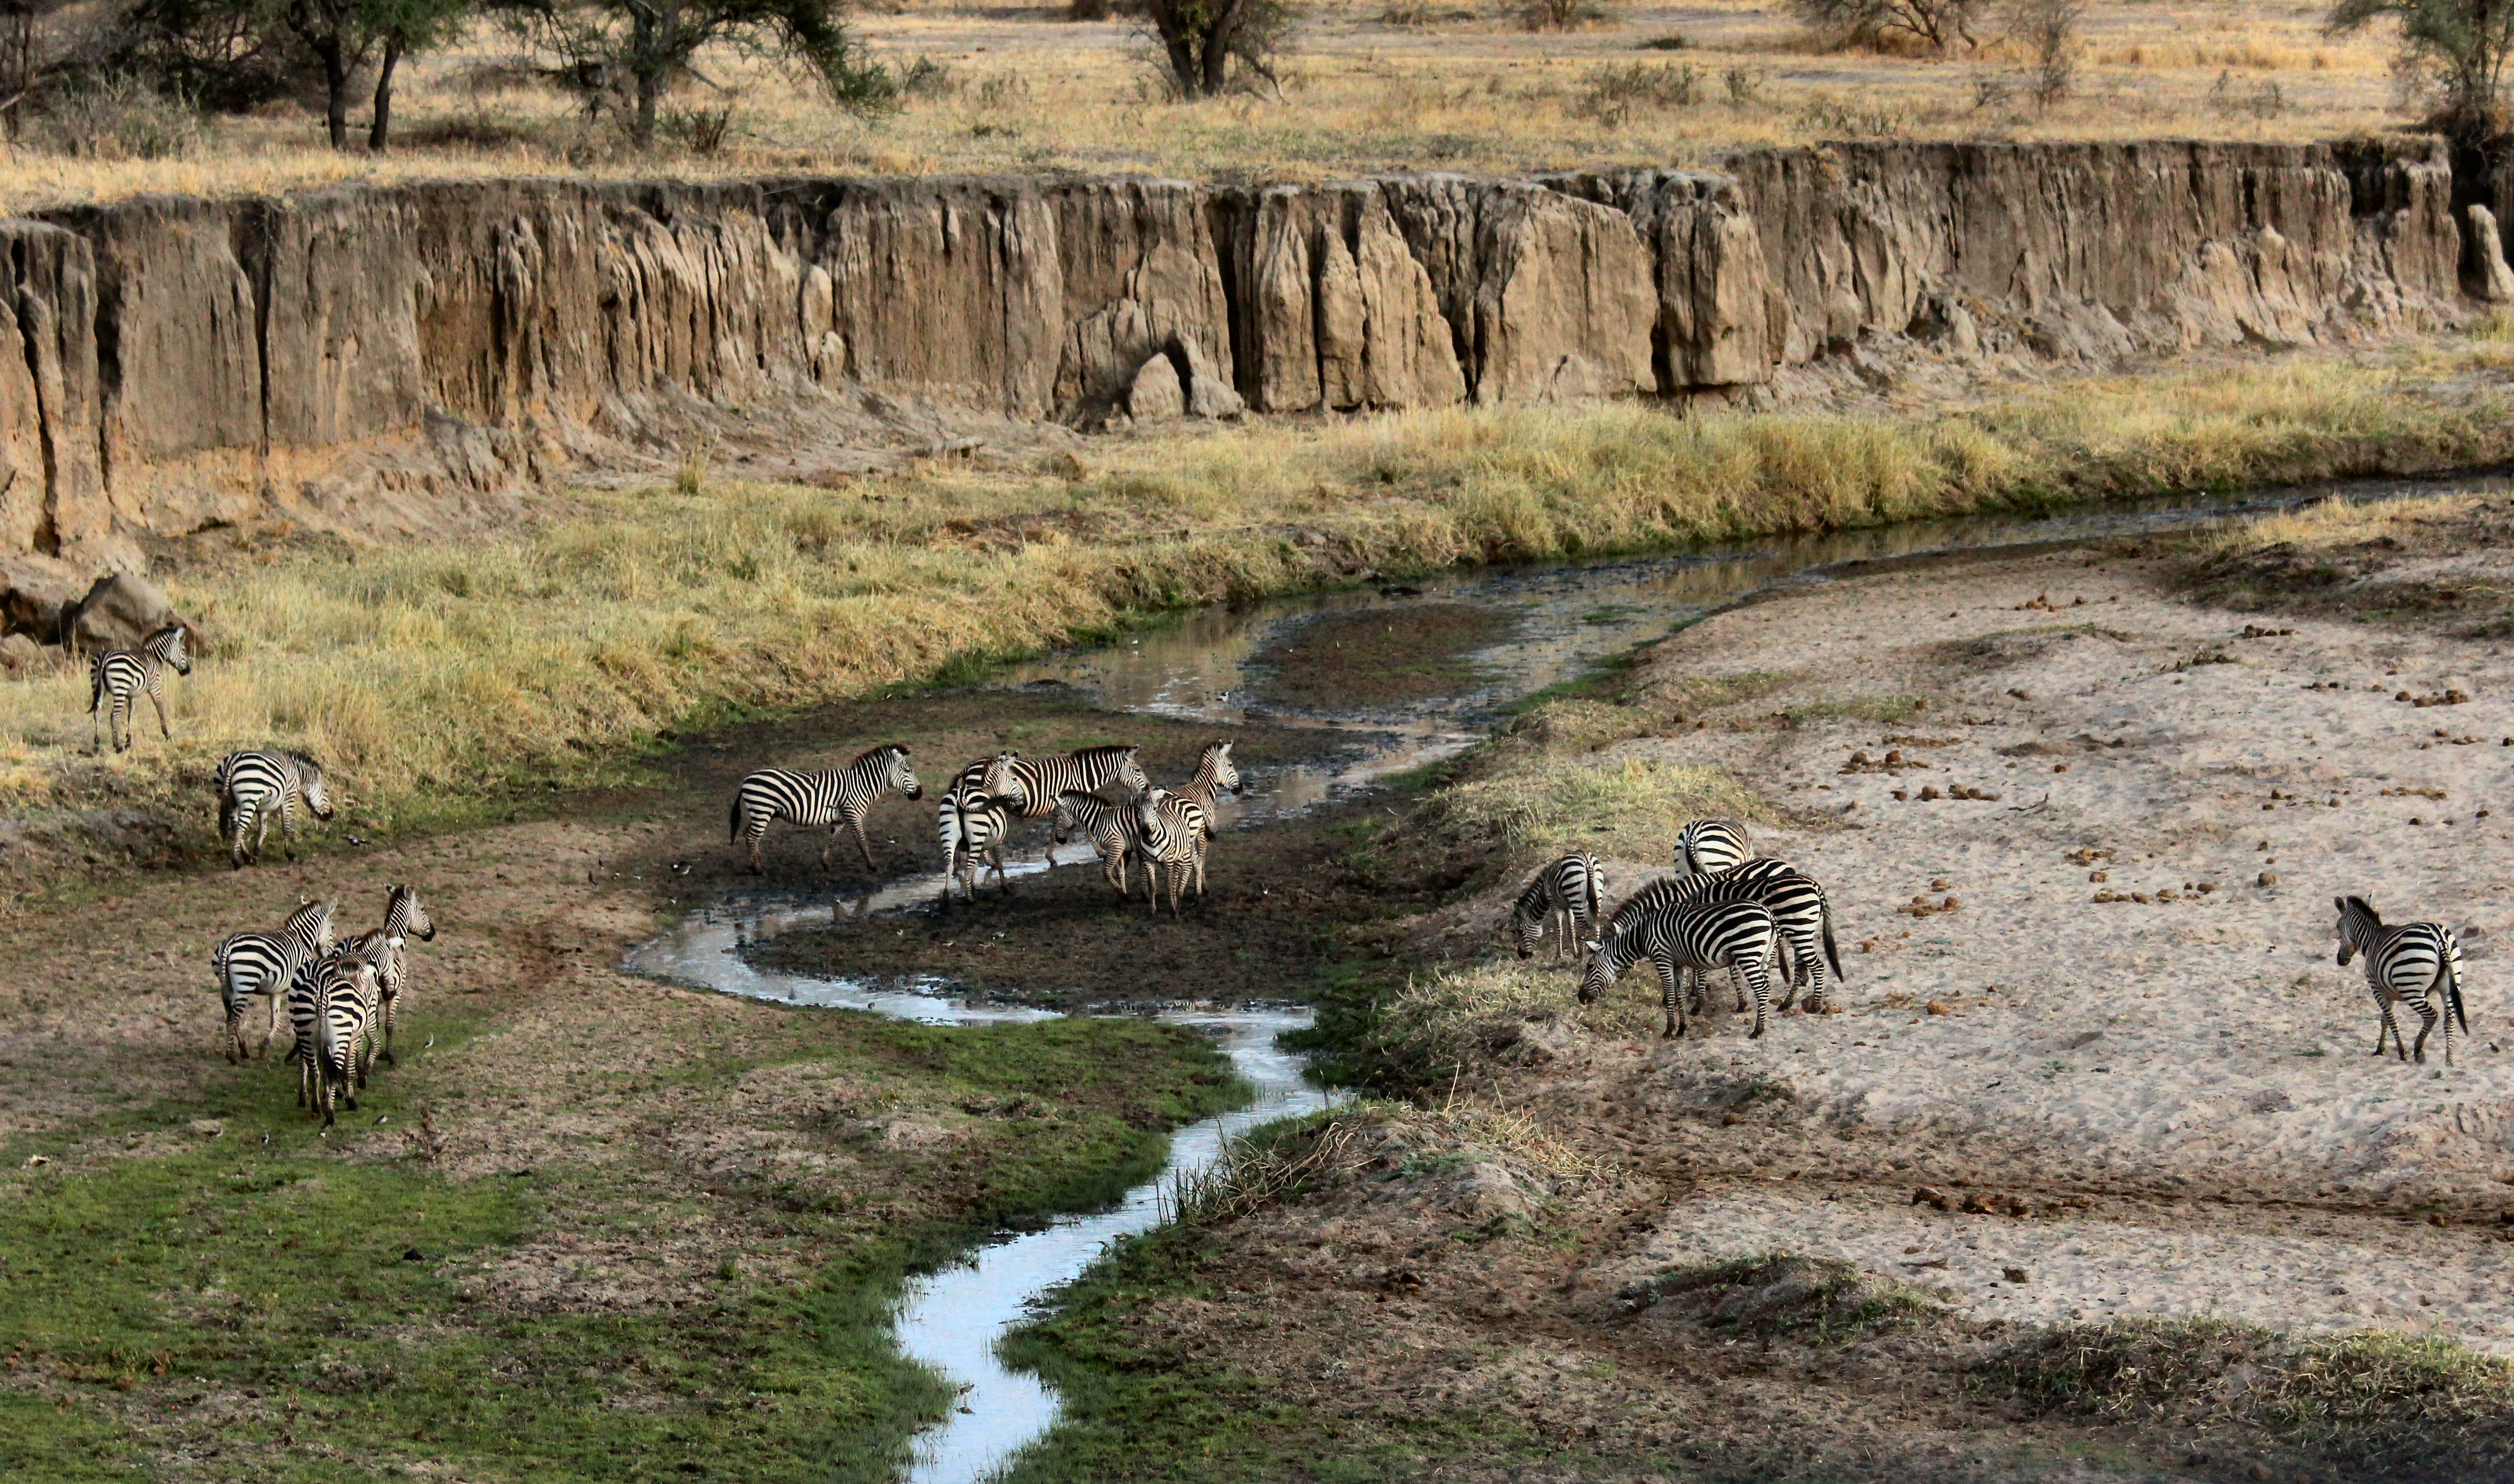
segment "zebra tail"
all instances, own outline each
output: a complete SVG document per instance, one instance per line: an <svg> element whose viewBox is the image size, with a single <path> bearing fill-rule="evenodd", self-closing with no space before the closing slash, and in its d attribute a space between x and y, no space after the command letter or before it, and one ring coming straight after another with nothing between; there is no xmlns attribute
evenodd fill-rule
<svg viewBox="0 0 2514 1484"><path fill-rule="evenodd" d="M1832 918L1828 904L1821 917L1821 940L1825 955L1837 982L1846 982L1838 953Z"/></svg>
<svg viewBox="0 0 2514 1484"><path fill-rule="evenodd" d="M729 806L729 844L738 843L740 839L742 816L742 800L738 791Z"/></svg>
<svg viewBox="0 0 2514 1484"><path fill-rule="evenodd" d="M2464 1034L2470 1033L2462 997L2459 945L2455 941L2448 956L2446 968L2449 1009L2458 1022Z"/></svg>

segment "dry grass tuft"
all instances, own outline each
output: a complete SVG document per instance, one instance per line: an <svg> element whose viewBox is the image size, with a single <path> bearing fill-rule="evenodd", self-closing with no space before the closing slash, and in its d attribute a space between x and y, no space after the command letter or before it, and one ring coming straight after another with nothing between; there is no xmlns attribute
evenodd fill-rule
<svg viewBox="0 0 2514 1484"><path fill-rule="evenodd" d="M1637 758L1602 764L1585 755L1543 754L1499 776L1468 782L1444 790L1426 805L1426 823L1436 831L1465 844L1497 847L1517 857L1552 856L1570 849L1587 849L1623 860L1660 861L1670 858L1678 830L1689 820L1711 816L1767 822L1773 816L1764 801L1735 778L1720 769Z"/></svg>
<svg viewBox="0 0 2514 1484"><path fill-rule="evenodd" d="M1841 1261L1779 1254L1688 1265L1629 1286L1617 1294L1628 1311L1639 1311L1672 1301L1687 1301L1710 1328L1741 1330L1764 1339L1783 1336L1822 1347L1848 1343L1886 1331L1949 1321L1952 1311L1934 1296Z"/></svg>

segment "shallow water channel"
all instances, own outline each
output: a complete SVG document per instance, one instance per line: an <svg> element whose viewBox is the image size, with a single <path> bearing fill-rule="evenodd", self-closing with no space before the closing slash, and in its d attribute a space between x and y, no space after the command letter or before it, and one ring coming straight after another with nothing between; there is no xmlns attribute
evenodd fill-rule
<svg viewBox="0 0 2514 1484"><path fill-rule="evenodd" d="M1207 610L1124 643L1053 655L1010 669L998 685L1066 687L1104 709L1232 723L1255 720L1322 730L1318 756L1269 773L1247 770L1242 796L1222 806L1225 826L1245 828L1366 792L1382 779L1460 750L1482 735L1510 701L1576 677L1610 657L1770 585L1826 582L1829 571L1882 560L2024 546L2158 531L2279 510L2337 494L2363 499L2502 487L2502 480L2339 485L2210 501L2176 500L2047 516L1942 520L1649 557L1464 572L1416 581L1410 587L1349 592L1237 611ZM1078 1276L1112 1240L1155 1226L1166 1183L1214 1159L1227 1139L1259 1122L1323 1105L1335 1095L1305 1081L1298 1060L1276 1047L1278 1034L1309 1023L1307 1010L1256 1006L1235 1009L1180 1008L1159 1017L1212 1034L1256 1094L1249 1106L1176 1131L1165 1169L1106 1211L1060 1217L1036 1230L995 1233L959 1264L911 1283L896 1322L901 1351L965 1389L951 1415L918 1437L910 1478L919 1484L958 1484L990 1477L1055 1423L1059 1402L1038 1379L1001 1365L994 1344L1053 1289ZM752 964L743 945L842 916L930 910L943 886L939 874L890 882L850 902L750 890L725 896L628 956L629 970L674 983L801 1005L846 1008L946 1025L1039 1020L1055 1013L1000 997L974 1002L941 982L899 986L801 976ZM1513 620L1506 639L1470 657L1473 679L1455 693L1389 711L1308 716L1257 706L1255 658L1291 626L1316 614L1429 600L1491 608ZM1007 862L1015 875L1048 868L1036 848ZM1090 859L1087 845L1067 846L1065 860Z"/></svg>

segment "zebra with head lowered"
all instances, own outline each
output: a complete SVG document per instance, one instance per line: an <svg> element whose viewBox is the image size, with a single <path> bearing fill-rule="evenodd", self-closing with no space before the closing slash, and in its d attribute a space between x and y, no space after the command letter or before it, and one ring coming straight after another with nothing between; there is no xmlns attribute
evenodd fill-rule
<svg viewBox="0 0 2514 1484"><path fill-rule="evenodd" d="M1749 839L1743 827L1731 822L1713 819L1691 821L1680 830L1675 848L1675 863L1686 874L1707 875L1725 870L1749 859L1752 853Z"/></svg>
<svg viewBox="0 0 2514 1484"><path fill-rule="evenodd" d="M330 949L334 943L333 903L317 900L298 906L276 934L246 932L229 936L214 952L212 961L223 1001L225 1054L231 1063L247 1060L243 1026L247 1001L256 994L268 1000L268 1023L256 1056L265 1055L279 1023L282 1003L298 971Z"/></svg>
<svg viewBox="0 0 2514 1484"><path fill-rule="evenodd" d="M1069 792L1098 795L1113 780L1130 796L1151 786L1139 758L1140 748L1130 743L1086 747L1062 756L1027 757L1015 751L999 752L990 763L984 778L984 790L1004 803L1023 821L1054 816L1061 795ZM1062 838L1052 838L1047 854L1047 864L1054 866L1053 848Z"/></svg>
<svg viewBox="0 0 2514 1484"><path fill-rule="evenodd" d="M1733 983L1741 977L1754 995L1755 1020L1750 1038L1764 1034L1769 1008L1769 965L1778 943L1773 915L1757 902L1725 901L1688 903L1649 914L1600 943L1593 944L1577 998L1591 1004L1631 965L1645 957L1652 961L1661 979L1664 1015L1663 1038L1683 1036L1686 1023L1680 990L1683 974L1725 967Z"/></svg>
<svg viewBox="0 0 2514 1484"><path fill-rule="evenodd" d="M1184 874L1192 873L1196 897L1203 896L1205 842L1217 837L1212 821L1220 790L1238 791L1242 780L1230 755L1233 742L1218 740L1203 747L1194 779L1177 790L1156 789L1158 800L1138 797L1139 819L1146 804L1160 816L1165 850L1173 846L1181 853L1176 860ZM1147 854L1147 861L1160 860L1168 865L1170 858Z"/></svg>
<svg viewBox="0 0 2514 1484"><path fill-rule="evenodd" d="M923 793L904 744L891 743L869 749L834 771L805 773L780 769L762 769L742 780L730 809L730 843L747 843L751 873L762 872L761 845L772 822L782 819L803 827L831 825L831 835L820 856L819 865L826 871L831 848L841 831L851 831L869 872L876 870L863 823L872 803L885 791L896 790L909 800L920 799Z"/></svg>
<svg viewBox="0 0 2514 1484"><path fill-rule="evenodd" d="M2394 1003L2408 1003L2421 1015L2422 1026L2413 1057L2421 1064L2428 1036L2442 1021L2446 1063L2452 1066L2453 1027L2457 1018L2464 1035L2469 1032L2461 990L2461 949L2456 937L2442 924L2424 921L2386 926L2366 900L2352 896L2335 899L2339 946L2335 961L2343 968L2361 951L2365 956L2365 972L2379 1012L2380 1022L2373 1056L2381 1056L2386 1031L2402 1061L2412 1060L2393 1011Z"/></svg>
<svg viewBox="0 0 2514 1484"><path fill-rule="evenodd" d="M245 862L244 837L260 822L252 857L257 865L266 840L270 814L275 808L281 820L284 851L294 861L295 812L301 803L317 819L329 821L334 815L321 766L303 754L277 749L233 752L220 762L215 782L220 801L219 834L230 844L231 864L240 868Z"/></svg>
<svg viewBox="0 0 2514 1484"><path fill-rule="evenodd" d="M1130 860L1144 858L1142 834L1135 805L1112 803L1095 793L1067 790L1058 794L1052 817L1052 843L1068 844L1078 835L1089 839L1102 865L1105 879L1124 897L1129 894ZM1153 873L1147 865L1148 893Z"/></svg>
<svg viewBox="0 0 2514 1484"><path fill-rule="evenodd" d="M186 625L174 622L145 635L134 649L111 649L96 655L91 662L91 696L92 742L100 752L103 742L94 735L100 707L105 709L105 729L112 734L116 753L130 749L138 696L144 694L150 700L160 722L162 737L172 740L163 702L163 672L169 667L182 676L191 673Z"/></svg>
<svg viewBox="0 0 2514 1484"><path fill-rule="evenodd" d="M1646 915L1676 906L1715 901L1753 901L1770 910L1791 962L1781 1009L1788 1010L1804 984L1809 1012L1823 1011L1829 1000L1828 967L1835 982L1843 978L1828 898L1814 879L1783 861L1761 857L1706 876L1665 877L1649 883L1617 907L1607 921L1607 933L1618 933Z"/></svg>
<svg viewBox="0 0 2514 1484"><path fill-rule="evenodd" d="M1550 924L1556 932L1554 958L1574 951L1574 945L1598 936L1603 911L1602 901L1608 886L1602 861L1592 853L1566 855L1537 872L1513 903L1510 927L1521 959L1530 958Z"/></svg>
<svg viewBox="0 0 2514 1484"><path fill-rule="evenodd" d="M303 969L290 988L290 1012L298 1032L294 1056L300 1070L299 1106L310 1106L330 1127L337 1103L356 1111L355 1088L364 1084L365 1051L373 1017L378 969L366 955L336 949Z"/></svg>

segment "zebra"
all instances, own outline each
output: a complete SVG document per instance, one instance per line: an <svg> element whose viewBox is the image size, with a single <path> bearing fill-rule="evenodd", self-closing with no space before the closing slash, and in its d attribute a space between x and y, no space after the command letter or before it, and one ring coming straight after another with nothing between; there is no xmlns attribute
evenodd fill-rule
<svg viewBox="0 0 2514 1484"><path fill-rule="evenodd" d="M252 855L257 865L267 835L269 811L275 802L282 822L284 851L294 861L295 810L301 801L316 819L330 821L333 813L321 765L301 753L273 750L232 752L221 761L215 779L220 800L220 835L230 843L231 864L239 869L245 863L244 835L261 823Z"/></svg>
<svg viewBox="0 0 2514 1484"><path fill-rule="evenodd" d="M154 707L165 739L172 741L163 702L163 670L170 665L179 675L188 676L192 667L187 646L188 626L179 622L160 627L142 638L136 648L108 650L96 655L91 662L91 696L92 746L101 753L104 743L96 734L100 709L104 710L104 729L113 735L115 752L128 751L135 740L133 732L137 696L145 693Z"/></svg>
<svg viewBox="0 0 2514 1484"><path fill-rule="evenodd" d="M1143 853L1140 826L1133 804L1113 804L1096 793L1069 790L1058 793L1052 817L1052 839L1055 844L1070 843L1077 834L1089 838L1102 864L1105 879L1124 897L1129 895L1130 860Z"/></svg>
<svg viewBox="0 0 2514 1484"><path fill-rule="evenodd" d="M295 1056L300 1067L300 1106L311 1105L328 1127L334 1124L336 1103L356 1111L355 1089L364 1084L363 1062L374 1007L378 972L375 963L362 954L336 949L302 972L291 990L290 1007L299 1033Z"/></svg>
<svg viewBox="0 0 2514 1484"><path fill-rule="evenodd" d="M1148 875L1148 901L1154 913L1157 915L1159 888L1166 886L1174 917L1179 916L1182 888L1192 871L1200 871L1203 838L1209 825L1201 809L1157 785L1135 796L1131 806Z"/></svg>
<svg viewBox="0 0 2514 1484"><path fill-rule="evenodd" d="M1723 820L1702 819L1689 822L1679 832L1675 852L1675 863L1686 874L1710 875L1724 870L1750 858L1751 850L1748 836L1741 825Z"/></svg>
<svg viewBox="0 0 2514 1484"><path fill-rule="evenodd" d="M730 808L730 843L748 843L750 872L762 873L761 846L770 823L782 818L805 828L829 823L831 835L820 855L820 868L827 870L831 848L842 830L852 832L869 873L876 870L863 823L870 807L884 791L895 789L911 801L922 798L922 788L910 763L910 748L894 742L867 750L839 769L812 774L772 768L757 771L743 779Z"/></svg>
<svg viewBox="0 0 2514 1484"><path fill-rule="evenodd" d="M1602 862L1593 854L1566 855L1536 873L1514 903L1510 925L1521 959L1530 958L1550 922L1556 931L1555 958L1572 950L1571 946L1597 935L1602 915L1602 900L1607 887Z"/></svg>
<svg viewBox="0 0 2514 1484"><path fill-rule="evenodd" d="M408 983L408 940L432 941L437 930L414 889L406 885L389 886L384 924L344 945L376 967L377 1022L381 1029L383 1060L388 1064L398 1064L390 1047L399 999Z"/></svg>
<svg viewBox="0 0 2514 1484"><path fill-rule="evenodd" d="M1617 906L1605 925L1609 935L1626 931L1644 917L1676 906L1714 901L1745 900L1762 902L1773 915L1791 962L1780 1010L1790 1009L1804 984L1809 1012L1821 1012L1829 1002L1828 966L1833 982L1844 979L1827 895L1814 879L1783 861L1759 857L1709 876L1665 877L1649 883Z"/></svg>
<svg viewBox="0 0 2514 1484"><path fill-rule="evenodd" d="M1577 998L1583 1004L1594 1002L1630 965L1646 956L1656 965L1661 981L1664 1015L1663 1039L1683 1036L1686 1023L1680 993L1682 972L1689 970L1702 974L1717 966L1726 968L1734 984L1741 976L1754 994L1755 1020L1750 1039L1764 1033L1769 1006L1768 966L1778 944L1773 913L1756 902L1729 901L1694 903L1647 916L1629 930L1593 944Z"/></svg>
<svg viewBox="0 0 2514 1484"><path fill-rule="evenodd" d="M2373 1056L2381 1056L2386 1031L2402 1061L2411 1061L2412 1051L2404 1046L2393 1007L2396 1001L2409 1003L2421 1015L2422 1024L2413 1059L2423 1064L2426 1040L2441 1019L2447 1065L2452 1066L2453 1028L2456 1018L2465 1036L2469 1031L2461 989L2461 949L2456 937L2442 924L2422 921L2387 927L2365 899L2352 896L2334 899L2337 914L2337 964L2343 968L2361 951L2366 956L2365 972L2381 1017Z"/></svg>
<svg viewBox="0 0 2514 1484"><path fill-rule="evenodd" d="M231 1064L247 1060L243 1026L247 999L258 994L268 999L268 1023L260 1048L253 1055L265 1056L278 1026L283 1002L296 972L334 945L333 903L321 900L300 904L275 935L247 931L229 936L214 951L212 963L223 1000L225 1054Z"/></svg>
<svg viewBox="0 0 2514 1484"><path fill-rule="evenodd" d="M1174 834L1184 852L1184 868L1192 873L1197 898L1204 894L1204 842L1217 837L1212 819L1219 790L1238 791L1242 782L1230 753L1233 742L1218 740L1203 747L1194 779L1177 790L1150 790L1161 796L1152 804L1162 816L1165 833ZM1148 862L1158 858L1147 854Z"/></svg>
<svg viewBox="0 0 2514 1484"><path fill-rule="evenodd" d="M953 823L946 833L947 855L943 906L950 907L953 881L961 881L966 899L973 906L981 863L992 868L1001 892L1009 893L1009 880L1004 868L1003 846L1011 830L1011 809L1006 802L983 791L962 793L955 789L954 797L945 805Z"/></svg>
<svg viewBox="0 0 2514 1484"><path fill-rule="evenodd" d="M993 759L983 784L987 792L1011 806L1017 818L1028 820L1053 816L1063 792L1097 793L1114 779L1131 794L1151 786L1140 761L1140 747L1130 744L1110 744L1079 749L1062 756L1028 758L1008 750ZM1054 866L1053 845L1062 841L1053 839L1047 853L1047 865Z"/></svg>

